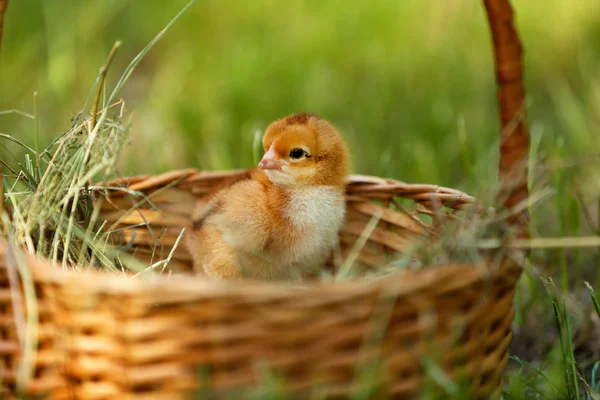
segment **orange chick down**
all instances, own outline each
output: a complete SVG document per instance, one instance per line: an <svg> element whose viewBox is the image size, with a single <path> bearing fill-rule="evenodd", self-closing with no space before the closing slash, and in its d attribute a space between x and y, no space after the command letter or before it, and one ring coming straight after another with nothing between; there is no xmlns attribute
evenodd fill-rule
<svg viewBox="0 0 600 400"><path fill-rule="evenodd" d="M343 138L336 128L326 120L311 114L304 113L287 116L270 124L263 136L264 157L249 177L217 192L209 202L199 202L194 212L190 229L186 237L186 245L193 259L195 270L212 278L293 279L298 279L322 266L337 243L339 231L345 218L345 188L349 165L348 151Z"/></svg>

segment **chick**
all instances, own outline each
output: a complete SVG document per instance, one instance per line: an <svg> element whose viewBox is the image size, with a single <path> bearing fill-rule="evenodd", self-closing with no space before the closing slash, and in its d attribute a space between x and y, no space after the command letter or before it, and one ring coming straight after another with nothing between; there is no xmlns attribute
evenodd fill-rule
<svg viewBox="0 0 600 400"><path fill-rule="evenodd" d="M345 217L345 188L349 165L348 151L343 138L336 128L326 120L312 114L302 113L288 116L270 124L264 134L262 142L265 153L258 166L249 177L217 192L208 203L198 203L185 241L193 260L195 270L213 278L245 278L269 280L298 279L315 270L324 263L335 245Z"/></svg>

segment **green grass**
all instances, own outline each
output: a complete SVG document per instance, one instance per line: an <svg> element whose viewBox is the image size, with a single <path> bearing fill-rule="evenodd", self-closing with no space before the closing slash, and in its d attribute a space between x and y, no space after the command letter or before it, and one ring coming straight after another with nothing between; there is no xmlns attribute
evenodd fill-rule
<svg viewBox="0 0 600 400"><path fill-rule="evenodd" d="M51 148L57 134L68 132L82 117L81 106L91 101L90 89L98 80L98 71L116 40L124 41L107 76L106 88L119 88L119 94L104 89L101 103L107 106L122 96L132 117L127 126L134 146L125 146L118 168L120 174L155 173L192 166L209 169L248 167L257 163L256 136L272 119L297 111L313 111L336 123L349 139L355 172L388 176L412 183L430 183L459 188L486 200L496 186L498 121L489 32L480 2L423 0L355 2L305 0L249 2L202 1L190 8L134 69L126 66L188 1L130 0L62 0L44 1L22 0L9 3L0 60L0 111L0 153L0 160L12 165L18 161L28 184L22 190L37 191L48 159L41 149ZM526 84L530 102L528 119L532 135L531 190L538 193L550 188L549 197L535 205L532 214L531 234L543 237L599 234L600 144L597 133L600 126L600 4L595 0L533 2L529 0L514 0L517 22L525 47ZM595 354L592 341L577 345L575 337L598 313L600 250L565 248L534 250L517 292L513 359L507 371L505 398L524 398L527 392L542 398L598 398L600 354ZM48 220L65 232L56 241L55 259L84 260L82 248L70 255L59 250L82 236L71 231L78 210L72 208L64 220ZM78 181L87 180L90 165L114 160L94 160L77 171ZM113 119L109 118L100 126L110 130ZM557 286L545 284L552 277ZM54 185L63 184L58 174Z"/></svg>

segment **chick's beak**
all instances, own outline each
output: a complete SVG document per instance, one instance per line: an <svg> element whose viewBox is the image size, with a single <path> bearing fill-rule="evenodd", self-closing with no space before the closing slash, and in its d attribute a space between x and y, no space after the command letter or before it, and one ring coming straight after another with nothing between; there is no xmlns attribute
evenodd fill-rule
<svg viewBox="0 0 600 400"><path fill-rule="evenodd" d="M258 165L261 169L266 170L274 170L281 171L283 164L281 161L276 159L276 154L272 145L264 155L262 159Z"/></svg>

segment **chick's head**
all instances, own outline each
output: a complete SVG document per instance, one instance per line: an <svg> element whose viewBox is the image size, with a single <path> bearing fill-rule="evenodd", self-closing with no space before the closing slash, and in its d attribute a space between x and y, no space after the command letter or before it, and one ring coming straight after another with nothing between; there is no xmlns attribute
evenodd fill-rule
<svg viewBox="0 0 600 400"><path fill-rule="evenodd" d="M347 176L349 172L349 157L347 147L341 134L331 123L313 114L302 113L288 116L271 123L268 127L263 137L263 146L265 153L259 165L272 183L282 185L304 186L306 185L345 186Z"/></svg>

